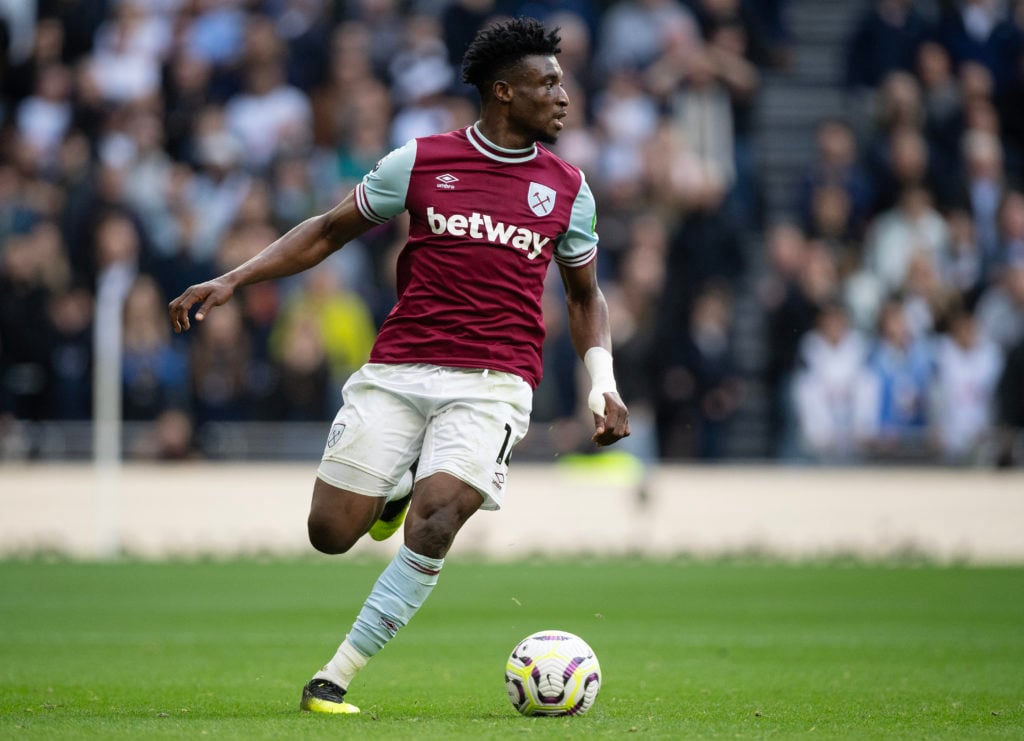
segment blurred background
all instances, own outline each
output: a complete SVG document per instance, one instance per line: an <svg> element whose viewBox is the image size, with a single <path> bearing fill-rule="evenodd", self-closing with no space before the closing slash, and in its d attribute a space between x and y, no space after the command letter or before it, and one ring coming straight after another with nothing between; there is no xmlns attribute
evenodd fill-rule
<svg viewBox="0 0 1024 741"><path fill-rule="evenodd" d="M1024 460L1024 6L1020 0L642 0L638 2L514 0L2 0L0 21L0 461L317 461L346 377L367 358L377 328L394 302L392 267L404 236L402 219L370 231L315 269L294 278L247 288L186 335L171 333L165 304L187 287L242 263L296 223L331 207L388 151L412 138L471 124L476 94L460 82L459 61L473 33L495 16L529 14L560 28L570 117L554 151L585 171L598 203L599 272L612 314L617 379L634 427L623 449L643 465L668 462L903 463L979 468L1020 466ZM542 462L591 450L585 379L567 336L562 289L554 271L546 298L545 379L537 391L531 433L515 450L519 461Z"/></svg>

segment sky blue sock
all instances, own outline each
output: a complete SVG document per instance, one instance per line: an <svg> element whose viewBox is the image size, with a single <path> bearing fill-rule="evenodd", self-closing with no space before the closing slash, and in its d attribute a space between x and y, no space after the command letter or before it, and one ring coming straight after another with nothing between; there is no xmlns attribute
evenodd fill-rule
<svg viewBox="0 0 1024 741"><path fill-rule="evenodd" d="M403 544L394 558L379 577L356 620L348 636L348 641L362 654L367 657L373 656L408 622L425 601L436 584L444 559L429 558L415 553Z"/></svg>

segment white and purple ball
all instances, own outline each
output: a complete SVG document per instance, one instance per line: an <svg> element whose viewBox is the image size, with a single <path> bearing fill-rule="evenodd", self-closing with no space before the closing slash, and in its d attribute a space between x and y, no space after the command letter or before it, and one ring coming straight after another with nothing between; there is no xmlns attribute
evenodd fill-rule
<svg viewBox="0 0 1024 741"><path fill-rule="evenodd" d="M601 672L599 663L593 650L583 639L574 634L557 630L546 630L531 634L518 643L508 659L505 672L507 693L514 707L524 715L582 715L592 707L601 685Z"/></svg>

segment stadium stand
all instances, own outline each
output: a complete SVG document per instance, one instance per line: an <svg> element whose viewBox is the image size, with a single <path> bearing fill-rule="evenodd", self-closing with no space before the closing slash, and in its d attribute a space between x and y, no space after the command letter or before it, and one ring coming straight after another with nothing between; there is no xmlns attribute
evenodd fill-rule
<svg viewBox="0 0 1024 741"><path fill-rule="evenodd" d="M497 14L531 13L563 28L563 66L573 111L556 151L584 169L598 199L601 277L615 318L616 371L636 422L627 450L644 460L923 461L964 466L1021 464L1020 363L1024 333L1024 1L648 0L641 2L474 0L32 0L0 8L0 459L82 459L92 455L95 301L103 284L123 298L122 404L124 456L132 460L315 457L347 374L365 358L374 331L394 301L391 270L401 222L371 231L306 276L248 288L195 333L170 334L160 308L186 286L242 262L297 222L334 204L385 153L408 138L471 123L472 93L458 81L458 60L471 31ZM587 450L588 420L555 280L551 284L545 378L537 393L533 429L516 454L534 461Z"/></svg>

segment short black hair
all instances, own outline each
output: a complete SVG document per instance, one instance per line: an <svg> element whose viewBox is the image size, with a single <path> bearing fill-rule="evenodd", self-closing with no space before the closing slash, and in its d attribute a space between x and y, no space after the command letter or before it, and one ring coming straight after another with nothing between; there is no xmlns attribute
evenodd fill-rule
<svg viewBox="0 0 1024 741"><path fill-rule="evenodd" d="M547 32L542 23L534 18L519 17L494 23L480 30L467 48L462 65L462 81L476 87L482 96L495 80L526 57L531 55L554 56L560 52L560 38L557 27Z"/></svg>

